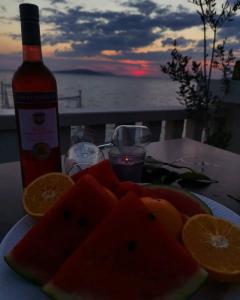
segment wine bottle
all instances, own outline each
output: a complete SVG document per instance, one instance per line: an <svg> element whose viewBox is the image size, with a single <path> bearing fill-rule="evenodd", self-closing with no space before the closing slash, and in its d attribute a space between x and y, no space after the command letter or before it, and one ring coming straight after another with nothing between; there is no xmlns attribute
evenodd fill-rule
<svg viewBox="0 0 240 300"><path fill-rule="evenodd" d="M20 12L21 27L23 51L23 61L21 65L14 74L12 81L12 86L14 101L19 147L19 151L23 184L24 188L36 178L46 173L53 172L61 172L61 160L59 136L58 102L56 81L52 73L44 64L42 58L40 35L39 16L39 11L38 6L31 4L22 4L19 6Z"/></svg>

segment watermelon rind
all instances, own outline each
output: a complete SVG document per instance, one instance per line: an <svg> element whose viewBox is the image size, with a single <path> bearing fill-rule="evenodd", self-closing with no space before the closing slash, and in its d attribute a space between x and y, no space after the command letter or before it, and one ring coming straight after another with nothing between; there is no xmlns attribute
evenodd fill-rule
<svg viewBox="0 0 240 300"><path fill-rule="evenodd" d="M73 293L71 294L63 291L55 286L51 284L49 284L43 288L43 291L47 294L50 299L57 300L102 300L104 299L94 297L90 294L84 293L84 292L80 294L78 293ZM104 300L106 300L105 298Z"/></svg>
<svg viewBox="0 0 240 300"><path fill-rule="evenodd" d="M148 300L185 300L190 299L193 294L205 283L208 277L208 273L204 269L200 268L198 270L182 287L171 292L163 297L156 297ZM69 293L63 291L51 282L43 287L43 291L52 299L57 300L110 300L110 299L94 296L90 293L75 293L77 292Z"/></svg>
<svg viewBox="0 0 240 300"><path fill-rule="evenodd" d="M199 268L198 272L187 281L184 286L179 289L176 289L174 292L170 293L164 297L158 298L153 299L155 300L184 300L191 299L191 298L204 284L207 280L208 278L208 274L204 269L200 268Z"/></svg>
<svg viewBox="0 0 240 300"><path fill-rule="evenodd" d="M165 185L148 185L147 188L152 189L159 189L157 188L171 190L184 194L190 198L192 199L190 200L197 202L201 207L207 214L213 215L213 213L209 206L204 202L195 194L194 194L189 191L184 190L184 189L171 186Z"/></svg>
<svg viewBox="0 0 240 300"><path fill-rule="evenodd" d="M27 279L31 282L36 285L42 285L42 282L43 281L34 279L35 278L37 277L42 278L42 276L36 276L36 271L28 268L26 268L21 265L19 265L11 255L8 255L4 257L4 259L9 266L10 267L20 276L23 278Z"/></svg>

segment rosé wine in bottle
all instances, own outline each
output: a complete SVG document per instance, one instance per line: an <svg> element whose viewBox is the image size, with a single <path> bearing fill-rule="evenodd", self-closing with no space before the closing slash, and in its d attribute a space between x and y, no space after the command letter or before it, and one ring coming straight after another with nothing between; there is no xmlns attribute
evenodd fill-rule
<svg viewBox="0 0 240 300"><path fill-rule="evenodd" d="M19 145L19 149L22 177L24 188L36 178L46 173L53 172L61 172L61 160L59 136L58 102L56 81L53 75L45 65L42 60L39 20L39 11L38 6L31 4L20 4L20 13L23 50L23 61L21 65L14 74L12 81L12 85Z"/></svg>

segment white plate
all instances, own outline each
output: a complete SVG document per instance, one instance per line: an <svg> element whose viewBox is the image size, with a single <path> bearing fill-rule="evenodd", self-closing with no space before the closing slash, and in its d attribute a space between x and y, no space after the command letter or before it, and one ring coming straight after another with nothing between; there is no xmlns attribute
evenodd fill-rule
<svg viewBox="0 0 240 300"><path fill-rule="evenodd" d="M33 225L34 223L33 219L28 216L25 216L11 229L5 237L0 245L0 300L45 300L49 298L44 295L39 287L28 282L14 272L5 262L3 258L6 253L18 242ZM206 286L193 297L193 300L197 299L226 300L240 300L240 285L231 285L227 291L223 284L215 284L217 285ZM212 209L214 215L224 218L240 226L240 216L222 205L208 198L201 195L197 195ZM209 293L211 294L211 298L209 298Z"/></svg>

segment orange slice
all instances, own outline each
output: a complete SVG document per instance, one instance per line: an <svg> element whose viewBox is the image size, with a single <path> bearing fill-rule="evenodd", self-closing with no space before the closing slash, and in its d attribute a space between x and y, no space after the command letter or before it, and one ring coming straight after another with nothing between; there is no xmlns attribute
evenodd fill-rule
<svg viewBox="0 0 240 300"><path fill-rule="evenodd" d="M29 184L24 191L23 196L23 205L26 212L30 215L36 218L42 217L46 212L61 196L64 193L72 187L75 184L71 177L67 175L60 173L54 172L52 173L48 173L39 177Z"/></svg>
<svg viewBox="0 0 240 300"><path fill-rule="evenodd" d="M179 236L178 235L181 231L183 223L182 217L178 210L174 207L171 203L164 199L154 199L150 197L142 197L141 199L150 212L152 212L161 223L165 226L167 230L175 236Z"/></svg>
<svg viewBox="0 0 240 300"><path fill-rule="evenodd" d="M200 214L190 218L183 227L182 236L183 242L185 246L191 254L194 259L204 268L209 272L210 276L216 280L228 282L236 281L240 282L240 228L223 219L205 214Z"/></svg>

